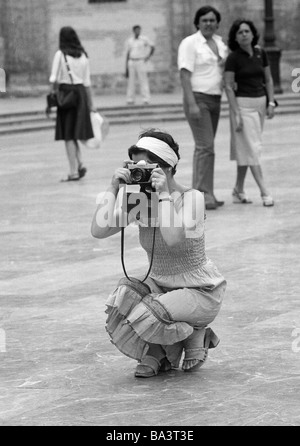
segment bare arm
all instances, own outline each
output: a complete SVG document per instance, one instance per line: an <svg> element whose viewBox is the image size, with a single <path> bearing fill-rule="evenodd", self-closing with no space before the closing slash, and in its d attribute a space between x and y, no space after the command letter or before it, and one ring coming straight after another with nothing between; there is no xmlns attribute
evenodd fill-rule
<svg viewBox="0 0 300 446"><path fill-rule="evenodd" d="M265 83L268 97L269 104L271 102L275 103L274 94L274 87L270 67L268 66L264 68L265 79ZM267 115L270 119L274 117L275 107L275 106L268 104L267 111Z"/></svg>
<svg viewBox="0 0 300 446"><path fill-rule="evenodd" d="M181 84L182 86L185 99L188 105L189 115L193 118L198 119L201 117L201 113L199 108L196 103L193 91L192 90L191 80L192 72L184 68L180 70L180 76Z"/></svg>
<svg viewBox="0 0 300 446"><path fill-rule="evenodd" d="M127 79L129 74L128 71L128 64L130 52L129 49L126 54L125 69L125 76Z"/></svg>
<svg viewBox="0 0 300 446"><path fill-rule="evenodd" d="M185 239L190 238L199 237L203 234L204 228L204 198L200 191L193 190L186 193L183 198L183 206L178 210L175 205L175 202L167 200L159 203L159 217L160 231L165 242L171 247L183 242ZM173 195L176 202L176 194L173 193Z"/></svg>
<svg viewBox="0 0 300 446"><path fill-rule="evenodd" d="M88 106L90 111L95 111L95 108L93 102L91 87L85 87L87 95L88 101Z"/></svg>
<svg viewBox="0 0 300 446"><path fill-rule="evenodd" d="M150 51L148 55L145 59L145 63L146 62L150 59L153 54L155 50L155 47L154 46L150 46Z"/></svg>
<svg viewBox="0 0 300 446"><path fill-rule="evenodd" d="M125 168L120 168L116 170L110 185L103 195L101 194L92 222L91 231L93 237L101 239L109 237L121 231L121 228L126 226L128 222L127 214L123 213L120 208L119 193L120 189L119 187L121 183L128 183L130 180L129 170Z"/></svg>
<svg viewBox="0 0 300 446"><path fill-rule="evenodd" d="M175 246L183 241L197 230L198 231L197 236L202 235L204 226L204 200L203 195L198 191L193 190L186 193L183 199L183 206L178 210L174 202L182 195L178 192L172 192L170 201L167 178L162 169L158 168L153 171L151 178L154 183L157 192L159 192L159 198L163 200L159 202L158 216L160 232L164 240L168 246ZM200 228L201 233L198 232Z"/></svg>
<svg viewBox="0 0 300 446"><path fill-rule="evenodd" d="M49 93L51 93L55 91L57 86L57 83L55 82L50 82L49 87Z"/></svg>
<svg viewBox="0 0 300 446"><path fill-rule="evenodd" d="M230 71L226 71L224 74L225 85L225 89L229 104L230 107L234 115L236 127L236 131L240 131L243 127L243 123L241 115L236 98L234 90L235 90L235 73Z"/></svg>

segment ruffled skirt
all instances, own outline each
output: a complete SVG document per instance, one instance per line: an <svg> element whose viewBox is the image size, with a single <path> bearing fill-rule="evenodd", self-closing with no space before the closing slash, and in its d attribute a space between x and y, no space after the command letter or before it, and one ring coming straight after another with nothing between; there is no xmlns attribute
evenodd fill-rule
<svg viewBox="0 0 300 446"><path fill-rule="evenodd" d="M147 352L149 343L162 345L168 359L175 368L179 367L179 363L181 358L184 346L184 340L192 334L195 328L200 329L205 327L214 320L219 311L226 285L225 281L213 289L185 288L174 290L168 290L158 287L152 279L147 279L147 283L142 283L136 279L129 280L124 278L119 281L117 288L111 294L106 302L108 315L106 323L106 329L113 343L122 353L131 358L141 361Z"/></svg>

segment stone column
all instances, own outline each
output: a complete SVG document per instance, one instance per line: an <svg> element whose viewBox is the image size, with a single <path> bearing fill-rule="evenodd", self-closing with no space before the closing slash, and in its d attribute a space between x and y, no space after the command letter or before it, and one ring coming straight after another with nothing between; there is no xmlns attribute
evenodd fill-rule
<svg viewBox="0 0 300 446"><path fill-rule="evenodd" d="M280 78L280 66L279 66L281 54L281 50L276 46L276 42L274 28L273 4L273 0L264 0L265 10L265 23L264 44L264 48L268 56L269 62L274 84L274 89L276 93L282 93Z"/></svg>

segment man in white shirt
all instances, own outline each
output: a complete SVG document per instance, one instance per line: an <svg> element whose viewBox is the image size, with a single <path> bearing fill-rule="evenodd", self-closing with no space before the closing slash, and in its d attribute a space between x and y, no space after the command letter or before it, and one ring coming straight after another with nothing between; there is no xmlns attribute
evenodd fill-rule
<svg viewBox="0 0 300 446"><path fill-rule="evenodd" d="M184 111L194 137L195 147L193 162L193 188L204 192L206 209L216 209L225 203L217 200L214 195L214 163L215 159L214 146L214 140L219 120L223 82L224 63L228 53L227 47L220 36L215 34L221 19L220 13L214 8L210 6L203 6L196 12L194 22L197 32L187 37L180 43L178 51L178 65L184 97Z"/></svg>
<svg viewBox="0 0 300 446"><path fill-rule="evenodd" d="M141 27L138 25L134 25L133 30L134 36L129 38L126 43L126 77L128 78L127 95L127 104L133 104L135 100L135 83L137 78L139 82L141 94L143 99L144 104L148 104L150 100L150 93L146 62L148 61L154 52L155 48L152 42L145 36L141 35Z"/></svg>

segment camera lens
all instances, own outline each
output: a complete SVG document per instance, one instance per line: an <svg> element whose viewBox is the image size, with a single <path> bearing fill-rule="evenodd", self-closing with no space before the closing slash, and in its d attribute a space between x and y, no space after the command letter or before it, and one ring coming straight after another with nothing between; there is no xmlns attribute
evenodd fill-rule
<svg viewBox="0 0 300 446"><path fill-rule="evenodd" d="M138 182L136 183L142 182L145 178L145 174L144 170L139 168L136 168L131 171L131 178L133 182Z"/></svg>

